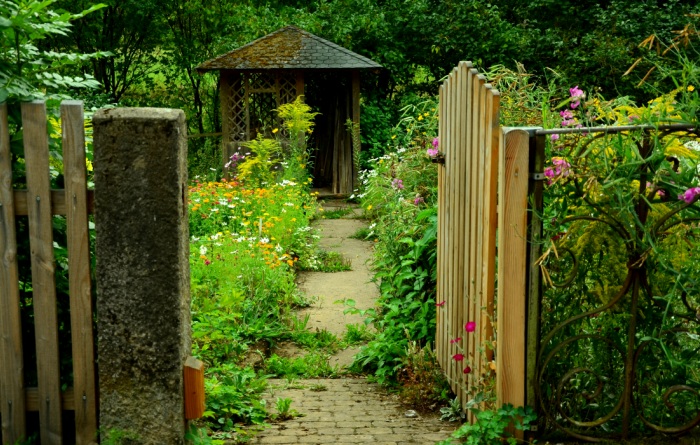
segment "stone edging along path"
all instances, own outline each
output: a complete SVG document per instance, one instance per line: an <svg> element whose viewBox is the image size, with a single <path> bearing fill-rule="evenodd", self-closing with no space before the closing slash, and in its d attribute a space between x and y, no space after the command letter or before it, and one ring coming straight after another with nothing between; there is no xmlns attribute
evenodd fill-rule
<svg viewBox="0 0 700 445"><path fill-rule="evenodd" d="M335 379L316 379L296 380L290 383L285 380L270 380L266 404L274 410L278 398L288 398L292 400L291 408L302 416L274 424L254 437L251 444L433 444L448 437L455 428L455 424L440 421L437 415L421 416L400 405L396 397L377 385L360 378L349 378ZM362 323L364 319L358 315L343 314L344 305L334 303L339 300L354 299L358 309L366 309L373 306L378 296L376 285L370 282L372 275L367 263L371 253L371 243L350 238L360 227L366 227L365 221L356 219L360 209L354 209L352 213L340 219L317 220L314 224L321 236L320 244L322 248L340 253L352 261L352 271L334 273L302 272L298 281L300 289L308 295L317 298L312 306L300 312L299 317L309 316L308 328L313 329L325 329L341 338L346 329L346 325ZM342 368L350 364L353 356L359 348L350 348L331 358L331 364ZM326 211L349 206L344 201L331 201L323 204Z"/></svg>

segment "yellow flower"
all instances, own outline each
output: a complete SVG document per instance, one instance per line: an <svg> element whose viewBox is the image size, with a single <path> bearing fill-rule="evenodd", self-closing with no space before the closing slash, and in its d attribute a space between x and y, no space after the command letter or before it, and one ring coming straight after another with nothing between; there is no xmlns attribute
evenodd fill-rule
<svg viewBox="0 0 700 445"><path fill-rule="evenodd" d="M417 119L418 121L422 121L423 120L423 116L421 115L419 115Z"/></svg>
<svg viewBox="0 0 700 445"><path fill-rule="evenodd" d="M273 134L275 134L279 131L278 128L274 128L272 131Z"/></svg>
<svg viewBox="0 0 700 445"><path fill-rule="evenodd" d="M393 140L394 139L398 136L394 135L392 135L391 139Z"/></svg>
<svg viewBox="0 0 700 445"><path fill-rule="evenodd" d="M694 91L695 89L695 87L691 85L690 85L687 87L687 91L690 92Z"/></svg>
<svg viewBox="0 0 700 445"><path fill-rule="evenodd" d="M367 209L368 211L372 209L372 205L368 205L370 206L367 206Z"/></svg>

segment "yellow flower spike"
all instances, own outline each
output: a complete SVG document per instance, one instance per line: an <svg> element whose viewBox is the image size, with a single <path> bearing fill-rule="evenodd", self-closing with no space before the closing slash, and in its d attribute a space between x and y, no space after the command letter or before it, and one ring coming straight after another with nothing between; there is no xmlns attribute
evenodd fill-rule
<svg viewBox="0 0 700 445"><path fill-rule="evenodd" d="M690 85L687 87L687 91L689 92L693 92L695 89L696 88L692 85Z"/></svg>

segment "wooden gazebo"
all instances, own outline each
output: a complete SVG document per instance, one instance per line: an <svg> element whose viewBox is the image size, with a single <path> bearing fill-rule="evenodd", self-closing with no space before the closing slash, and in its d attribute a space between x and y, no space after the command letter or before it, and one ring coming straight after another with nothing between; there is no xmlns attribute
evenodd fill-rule
<svg viewBox="0 0 700 445"><path fill-rule="evenodd" d="M382 66L369 59L296 27L287 26L237 49L205 62L197 67L198 72L220 71L223 147L223 159L227 160L239 148L241 143L255 138L258 133L268 135L278 126L277 117L273 110L280 105L294 101L298 95L304 95L307 103L320 113L317 117L314 133L311 140L314 182L314 187L327 188L334 194L346 195L352 193L356 173L353 161L352 135L345 124L349 118L359 126L360 114L360 70L380 70Z"/></svg>

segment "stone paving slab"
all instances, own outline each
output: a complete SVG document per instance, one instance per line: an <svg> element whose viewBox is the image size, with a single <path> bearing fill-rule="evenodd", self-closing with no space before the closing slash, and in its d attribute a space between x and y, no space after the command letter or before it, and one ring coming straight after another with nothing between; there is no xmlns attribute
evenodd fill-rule
<svg viewBox="0 0 700 445"><path fill-rule="evenodd" d="M399 404L396 397L377 385L358 378L343 378L339 379L315 379L297 380L290 384L287 380L269 379L270 388L266 397L270 413L276 413L276 398L292 398L291 408L303 415L294 419L276 423L253 438L252 444L377 444L431 444L449 437L458 424L443 422L435 415L410 418L405 415L407 409Z"/></svg>

